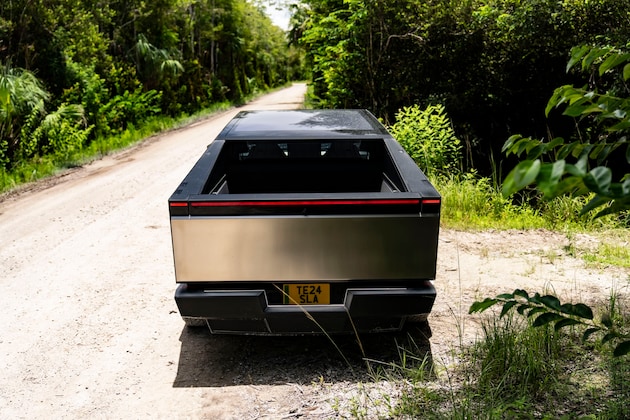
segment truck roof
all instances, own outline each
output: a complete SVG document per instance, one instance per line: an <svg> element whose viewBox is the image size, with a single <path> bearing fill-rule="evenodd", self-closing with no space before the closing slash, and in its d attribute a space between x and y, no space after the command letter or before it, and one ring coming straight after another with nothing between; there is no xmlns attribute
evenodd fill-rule
<svg viewBox="0 0 630 420"><path fill-rule="evenodd" d="M367 110L276 110L240 111L222 131L217 138L224 140L303 139L352 138L379 137L389 135L383 125Z"/></svg>

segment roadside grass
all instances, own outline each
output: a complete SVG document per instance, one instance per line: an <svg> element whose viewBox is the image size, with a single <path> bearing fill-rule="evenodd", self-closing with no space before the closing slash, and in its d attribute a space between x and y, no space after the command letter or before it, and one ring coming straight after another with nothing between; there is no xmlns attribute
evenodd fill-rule
<svg viewBox="0 0 630 420"><path fill-rule="evenodd" d="M619 267L630 268L630 245L628 241L628 235L622 235L623 232L614 231L605 233L602 240L594 251L585 253L582 258L588 263L599 267L606 266L615 266ZM614 240L618 237L618 241Z"/></svg>
<svg viewBox="0 0 630 420"><path fill-rule="evenodd" d="M464 230L505 229L545 229L563 231L588 231L603 229L628 228L628 220L612 215L595 219L593 215L580 216L580 210L588 201L589 197L559 197L552 200L533 203L521 196L515 200L503 197L499 186L492 179L472 173L467 173L444 177L437 177L431 180L442 196L441 222L444 227Z"/></svg>
<svg viewBox="0 0 630 420"><path fill-rule="evenodd" d="M483 321L481 339L473 345L460 349L458 353L461 362L452 367L442 367L436 383L414 382L408 389L394 409L393 416L399 417L447 419L469 419L476 418L493 419L516 418L591 418L595 419L624 418L615 416L625 410L625 405L619 403L619 399L627 399L630 385L629 371L611 370L613 361L604 350L587 348L581 344L579 331L558 332L550 328L533 328L522 319L507 316L500 320L492 317Z"/></svg>
<svg viewBox="0 0 630 420"><path fill-rule="evenodd" d="M560 197L532 205L527 202L519 203L503 197L499 187L489 178L481 177L473 173L469 173L450 177L438 177L432 181L442 196L441 225L446 228L469 231L494 229L495 230L519 230L546 229L564 233L571 243L563 250L569 255L581 258L591 267L602 268L612 266L630 268L630 219L628 214L612 215L596 218L591 214L580 216L580 210L588 201L589 197ZM596 239L596 246L575 240L579 233L584 233Z"/></svg>
<svg viewBox="0 0 630 420"><path fill-rule="evenodd" d="M551 326L533 327L531 320L514 314L500 318L495 314L483 318L481 326L481 336L474 344L462 345L452 350L452 362L429 360L411 346L400 346L400 363L383 365L372 372L378 372L373 381L388 380L400 384L397 398L376 395L365 387L363 394L356 395L349 404L353 418L491 419L592 419L610 420L630 418L630 364L627 357L613 358L609 346L593 342L582 343L583 331L579 328L556 331ZM618 311L618 316L629 316Z"/></svg>

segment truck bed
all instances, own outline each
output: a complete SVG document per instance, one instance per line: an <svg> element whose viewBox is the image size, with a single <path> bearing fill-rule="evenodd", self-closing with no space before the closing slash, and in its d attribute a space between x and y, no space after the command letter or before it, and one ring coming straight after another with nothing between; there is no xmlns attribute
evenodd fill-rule
<svg viewBox="0 0 630 420"><path fill-rule="evenodd" d="M378 192L388 192L401 191L404 187L381 140L366 139L368 140L339 140L332 142L328 140L314 141L282 140L235 141L224 144L208 183L204 188L203 193L208 194L327 193Z"/></svg>

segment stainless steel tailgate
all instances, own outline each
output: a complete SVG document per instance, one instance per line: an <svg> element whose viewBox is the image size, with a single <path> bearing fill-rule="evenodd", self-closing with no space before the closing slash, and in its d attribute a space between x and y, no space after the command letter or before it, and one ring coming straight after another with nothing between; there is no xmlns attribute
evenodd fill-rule
<svg viewBox="0 0 630 420"><path fill-rule="evenodd" d="M435 279L439 217L423 217L416 215L329 216L201 217L171 217L171 224L176 277L177 282L239 281L317 281L391 279Z"/></svg>

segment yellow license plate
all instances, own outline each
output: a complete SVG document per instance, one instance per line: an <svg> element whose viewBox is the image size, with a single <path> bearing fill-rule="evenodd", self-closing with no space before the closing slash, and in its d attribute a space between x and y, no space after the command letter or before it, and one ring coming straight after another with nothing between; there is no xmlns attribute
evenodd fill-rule
<svg viewBox="0 0 630 420"><path fill-rule="evenodd" d="M284 303L287 304L310 305L317 304L330 304L330 284L319 283L315 284L284 284L283 288L284 292Z"/></svg>

